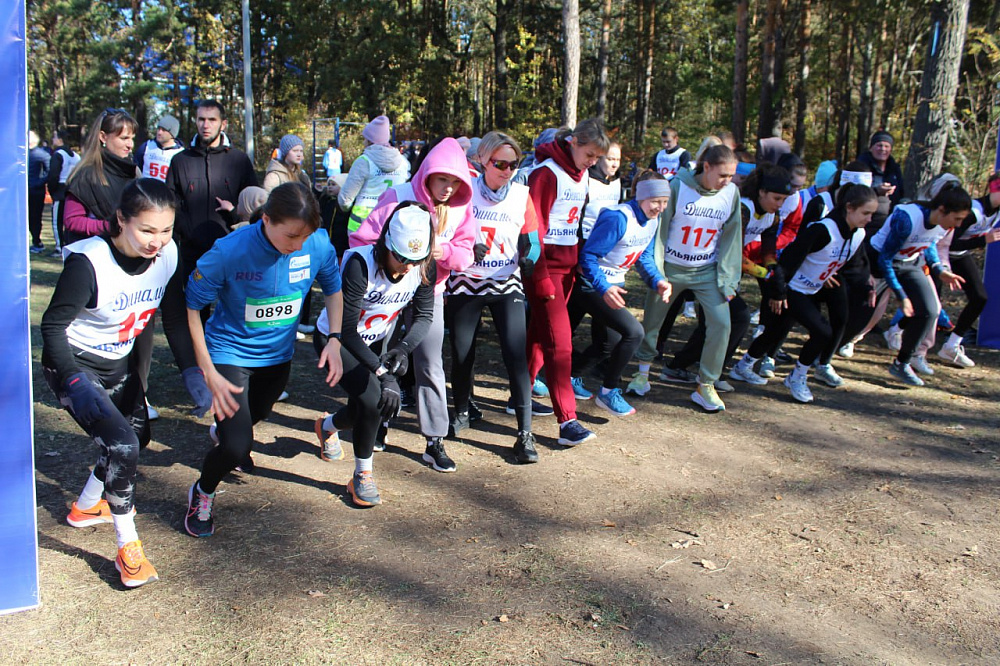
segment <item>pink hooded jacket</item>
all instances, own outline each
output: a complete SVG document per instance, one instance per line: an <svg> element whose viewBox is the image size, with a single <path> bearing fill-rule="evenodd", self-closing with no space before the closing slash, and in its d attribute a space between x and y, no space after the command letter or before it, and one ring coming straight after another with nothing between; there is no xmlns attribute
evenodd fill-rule
<svg viewBox="0 0 1000 666"><path fill-rule="evenodd" d="M432 174L441 173L458 178L461 182L448 202L449 209L446 231L436 237L436 247L442 252L437 264L436 293L442 293L451 270L463 270L473 263L473 247L478 229L471 207L472 187L466 155L455 138L446 138L430 151L409 183L388 188L380 197L376 206L359 228L349 236L350 247L373 245L377 240L392 211L400 201L400 192L412 188L415 200L427 206L433 214L435 206L425 182Z"/></svg>

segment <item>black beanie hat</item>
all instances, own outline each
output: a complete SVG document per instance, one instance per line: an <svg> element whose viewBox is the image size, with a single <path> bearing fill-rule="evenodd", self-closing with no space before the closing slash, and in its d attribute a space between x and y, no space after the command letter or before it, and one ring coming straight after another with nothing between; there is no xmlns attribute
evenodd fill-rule
<svg viewBox="0 0 1000 666"><path fill-rule="evenodd" d="M869 147L873 146L877 143L882 142L886 142L890 144L890 146L894 146L894 140L891 134L883 130L879 130L873 134L870 140Z"/></svg>

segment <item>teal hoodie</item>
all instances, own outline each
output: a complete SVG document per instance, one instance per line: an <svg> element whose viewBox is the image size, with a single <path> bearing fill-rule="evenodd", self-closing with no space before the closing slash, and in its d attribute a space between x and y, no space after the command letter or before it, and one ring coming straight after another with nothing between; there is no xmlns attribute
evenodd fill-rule
<svg viewBox="0 0 1000 666"><path fill-rule="evenodd" d="M664 263L664 244L669 234L669 228L675 213L679 189L682 182L696 190L699 194L709 196L725 193L731 188L733 207L730 215L724 224L718 246L717 271L717 285L727 300L735 296L741 279L742 261L742 224L740 208L740 198L735 185L730 183L722 190L707 190L699 184L693 171L682 168L670 182L671 196L668 206L660 216L659 229L654 250L657 266L664 266L664 273L669 280L671 272L691 270L680 266L673 266Z"/></svg>

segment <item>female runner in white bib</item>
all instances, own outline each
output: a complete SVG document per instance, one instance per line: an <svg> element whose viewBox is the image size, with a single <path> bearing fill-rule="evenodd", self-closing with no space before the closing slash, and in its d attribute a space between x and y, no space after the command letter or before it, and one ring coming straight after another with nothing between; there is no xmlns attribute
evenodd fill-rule
<svg viewBox="0 0 1000 666"><path fill-rule="evenodd" d="M706 343L702 352L697 389L690 398L707 412L724 411L725 405L718 396L714 385L721 375L731 324L728 301L736 296L741 272L741 220L738 188L731 182L736 169L736 156L727 146L720 145L708 149L695 171L681 170L671 182L671 201L661 216L655 249L658 264L662 262L664 274L672 286L672 300L688 289L693 292L706 317ZM636 355L640 367L627 389L642 396L650 390L648 376L651 363L656 356L656 342L660 327L669 308L655 292L647 295L643 327L646 335Z"/></svg>
<svg viewBox="0 0 1000 666"><path fill-rule="evenodd" d="M513 450L514 459L520 463L535 463L538 459L532 428L531 400L527 361L524 352L526 345L526 316L522 278L529 278L540 250L535 209L526 186L510 182L521 156L519 145L508 135L498 132L488 132L478 146L478 158L484 169L484 174L473 181L472 211L477 225L477 235L474 247L475 262L464 270L453 271L447 283L448 298L445 311L452 351L452 391L456 416L452 428L456 436L471 425L469 404L472 392L477 341L483 309L489 308L498 335L512 397L510 406L516 415L518 431Z"/></svg>
<svg viewBox="0 0 1000 666"><path fill-rule="evenodd" d="M864 228L878 208L877 193L869 186L848 184L839 189L836 207L829 216L805 227L784 251L779 260L780 270L773 270L768 280L769 301L761 303L775 314L762 333L754 340L746 354L733 369L732 374L754 384L765 384L767 380L754 373L753 365L775 342L783 339L796 321L802 324L809 333L793 372L783 381L794 399L806 403L814 400L807 383L809 369L816 363L816 377L831 387L841 386L843 382L830 363L844 329L848 313L847 288L837 275L845 263L861 249L865 237ZM819 307L825 302L829 317L824 318Z"/></svg>
<svg viewBox="0 0 1000 666"><path fill-rule="evenodd" d="M315 421L315 430L325 461L343 458L338 431L352 429L355 469L347 488L355 505L365 507L380 504L381 500L373 474L373 455L379 428L396 415L400 406L400 390L397 378L406 374L409 354L418 346L432 325L436 262L432 259L433 239L431 214L423 204L404 202L396 206L375 243L350 249L344 254L342 275L344 306L341 356L344 370L340 385L349 395L347 405L331 416L325 414ZM387 351L389 338L400 312L412 304L413 317L404 337ZM321 356L331 332L326 310L319 317L314 343Z"/></svg>
<svg viewBox="0 0 1000 666"><path fill-rule="evenodd" d="M177 272L178 250L172 239L175 201L167 186L156 179L142 179L126 184L116 213L110 219L107 233L64 245L65 265L40 325L43 339L42 364L47 383L74 419L101 448L98 461L77 501L73 503L67 522L76 528L114 522L119 548L115 563L125 587L135 587L158 579L157 572L147 560L134 523L138 457L141 449L151 440L144 394L133 354L135 338L146 327L161 303L164 311L163 325L188 388L198 403L212 403L202 372L197 368L191 340L185 324L182 276Z"/></svg>
<svg viewBox="0 0 1000 666"><path fill-rule="evenodd" d="M607 207L600 214L581 252L580 265L581 277L576 287L587 286L580 294L595 323L607 329L611 351L600 389L595 398L597 404L618 417L635 414L635 409L625 401L620 387L622 373L643 338L643 328L626 306L625 277L631 267L636 264L645 284L664 302L669 302L672 288L657 266L653 251L660 213L670 202L670 184L663 175L648 169L636 179L635 198L628 202Z"/></svg>

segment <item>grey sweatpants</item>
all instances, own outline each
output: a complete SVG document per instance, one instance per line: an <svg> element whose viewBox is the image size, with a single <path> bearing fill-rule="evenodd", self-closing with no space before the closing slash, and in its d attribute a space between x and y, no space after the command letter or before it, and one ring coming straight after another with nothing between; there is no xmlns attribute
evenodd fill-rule
<svg viewBox="0 0 1000 666"><path fill-rule="evenodd" d="M727 301L718 286L717 265L713 264L695 268L688 268L664 263L664 274L672 286L671 301L665 304L656 291L650 290L647 294L643 321L644 339L635 357L641 362L649 363L656 358L656 344L659 331L671 304L686 290L691 290L704 313L706 324L706 339L700 360L699 383L712 385L721 375L731 328L730 311Z"/></svg>
<svg viewBox="0 0 1000 666"><path fill-rule="evenodd" d="M412 352L411 361L414 372L418 418L421 431L425 437L446 437L449 429L449 419L446 389L446 380L443 364L443 347L445 323L444 318L444 294L435 294L433 316L429 330L421 342ZM412 324L409 308L405 320L408 327Z"/></svg>

